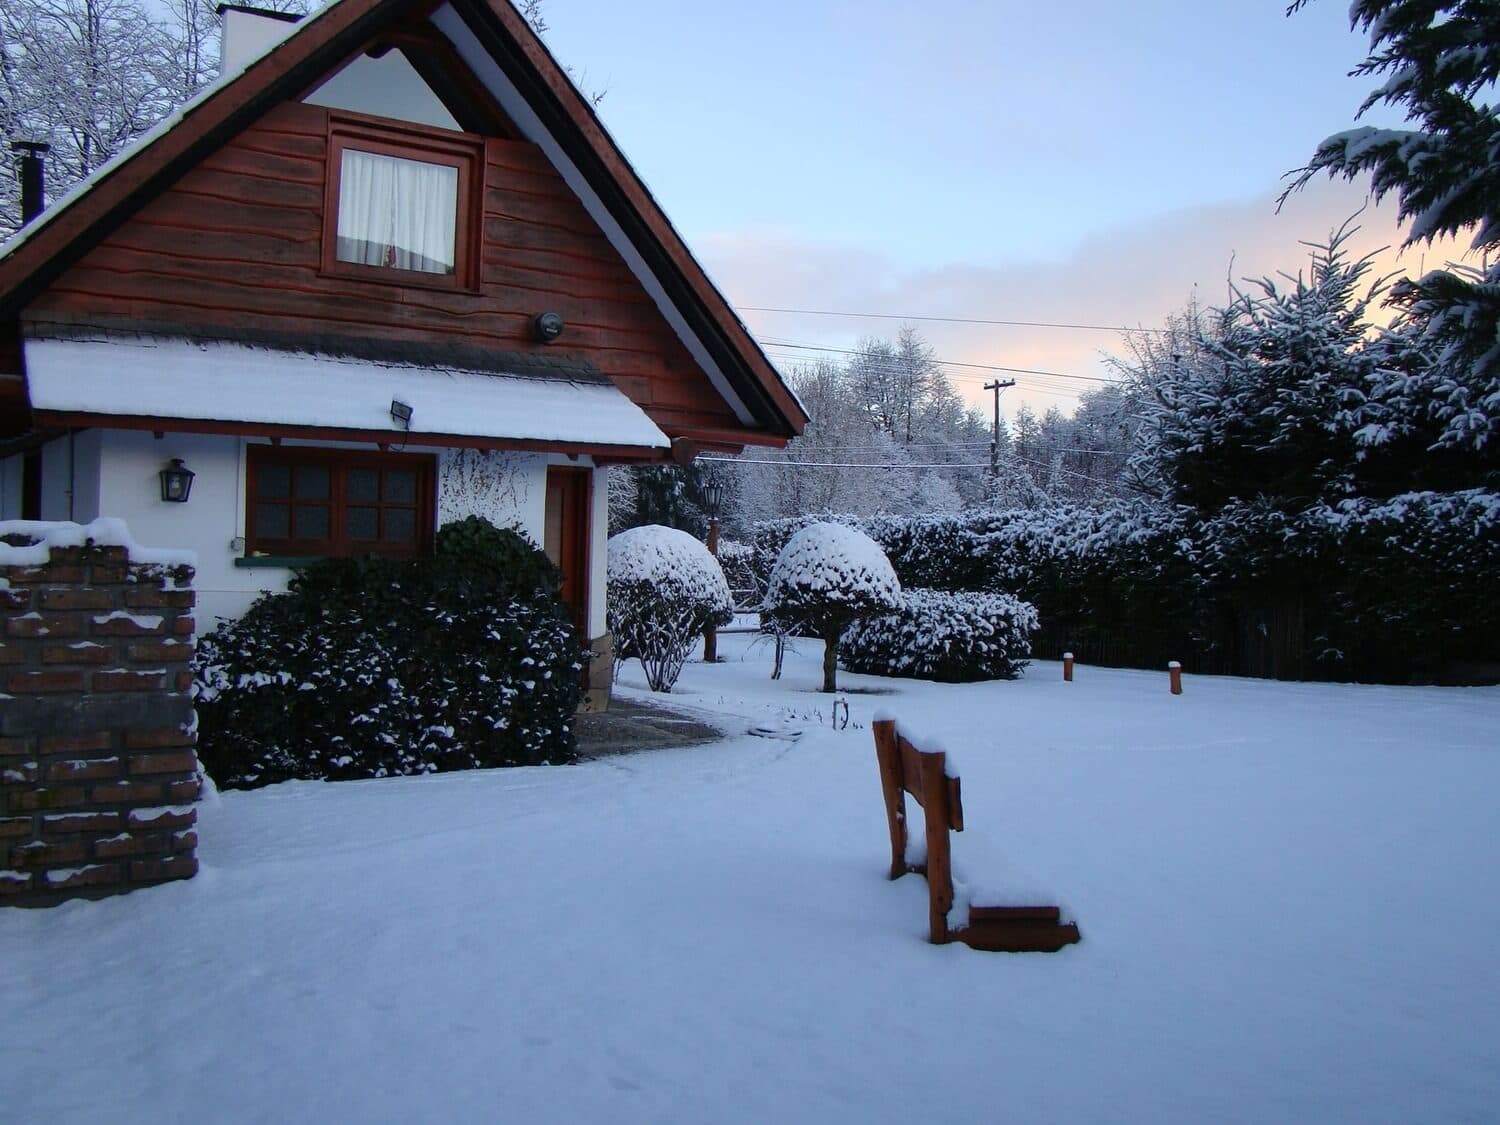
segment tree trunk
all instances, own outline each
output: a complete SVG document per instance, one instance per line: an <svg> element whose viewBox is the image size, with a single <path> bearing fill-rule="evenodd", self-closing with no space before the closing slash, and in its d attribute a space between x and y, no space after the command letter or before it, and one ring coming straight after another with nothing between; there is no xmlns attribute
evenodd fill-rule
<svg viewBox="0 0 1500 1125"><path fill-rule="evenodd" d="M841 629L837 629L825 634L825 649L823 669L824 673L823 691L830 693L837 692L836 680L838 648L840 639Z"/></svg>

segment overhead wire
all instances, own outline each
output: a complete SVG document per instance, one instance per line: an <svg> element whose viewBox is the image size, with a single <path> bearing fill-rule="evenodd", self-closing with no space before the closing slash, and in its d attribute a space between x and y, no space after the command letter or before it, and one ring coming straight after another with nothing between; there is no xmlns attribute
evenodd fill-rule
<svg viewBox="0 0 1500 1125"><path fill-rule="evenodd" d="M1026 327L1052 329L1164 334L1167 330L1161 329L1080 323L958 317L929 315L880 313L853 311L821 310L735 305L736 310L748 312L867 319L874 319L982 325L1010 327Z"/></svg>

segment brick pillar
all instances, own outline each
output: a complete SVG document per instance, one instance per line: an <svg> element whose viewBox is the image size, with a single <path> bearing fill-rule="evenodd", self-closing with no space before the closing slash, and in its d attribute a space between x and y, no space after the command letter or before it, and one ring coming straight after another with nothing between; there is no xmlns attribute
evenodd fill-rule
<svg viewBox="0 0 1500 1125"><path fill-rule="evenodd" d="M48 561L30 566L5 562L6 550L0 546L0 822L0 904L40 905L192 876L197 870L194 802L199 796L190 664L194 651L192 568L131 561L126 546L51 547Z"/></svg>

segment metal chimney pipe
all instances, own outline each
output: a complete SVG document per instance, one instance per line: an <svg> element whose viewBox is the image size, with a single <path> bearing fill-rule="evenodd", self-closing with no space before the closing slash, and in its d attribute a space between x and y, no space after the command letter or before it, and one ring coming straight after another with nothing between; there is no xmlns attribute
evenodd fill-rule
<svg viewBox="0 0 1500 1125"><path fill-rule="evenodd" d="M10 146L17 158L17 170L21 193L21 215L22 225L27 224L45 209L45 181L44 156L50 149L50 145L44 142L26 141L13 141Z"/></svg>

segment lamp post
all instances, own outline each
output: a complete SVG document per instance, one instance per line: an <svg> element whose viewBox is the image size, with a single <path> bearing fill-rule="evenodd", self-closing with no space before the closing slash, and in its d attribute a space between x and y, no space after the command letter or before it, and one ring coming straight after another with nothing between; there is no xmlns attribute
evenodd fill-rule
<svg viewBox="0 0 1500 1125"><path fill-rule="evenodd" d="M723 491L723 484L711 480L703 487L703 493L707 506L709 518L708 545L709 553L716 558L719 538L719 514ZM704 663L717 663L717 636L715 624L711 621L706 624L704 632Z"/></svg>

